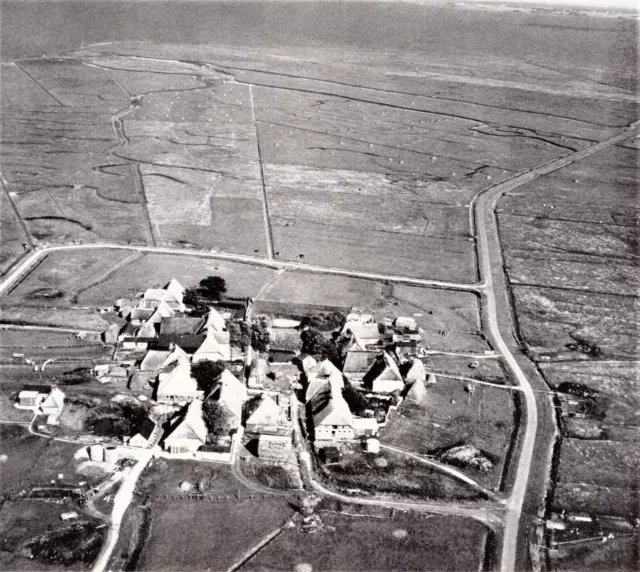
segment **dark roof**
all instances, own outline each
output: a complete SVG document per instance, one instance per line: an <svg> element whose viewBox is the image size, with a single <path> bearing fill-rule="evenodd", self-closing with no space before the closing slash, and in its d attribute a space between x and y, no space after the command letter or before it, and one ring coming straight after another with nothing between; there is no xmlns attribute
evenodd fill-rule
<svg viewBox="0 0 640 572"><path fill-rule="evenodd" d="M156 428L156 423L151 420L148 416L144 421L138 432L138 434L147 440L150 438Z"/></svg>
<svg viewBox="0 0 640 572"><path fill-rule="evenodd" d="M160 330L161 334L178 335L195 335L203 326L205 322L202 318L182 317L171 317L169 318L162 318L160 325Z"/></svg>
<svg viewBox="0 0 640 572"><path fill-rule="evenodd" d="M205 444L200 447L199 452L204 452L227 453L231 451L231 445L225 445Z"/></svg>
<svg viewBox="0 0 640 572"><path fill-rule="evenodd" d="M365 386L371 388L373 381L379 377L387 367L386 361L382 355L378 355L376 359L369 370L363 378L363 383Z"/></svg>
<svg viewBox="0 0 640 572"><path fill-rule="evenodd" d="M169 349L172 343L179 346L188 353L192 353L199 348L205 338L205 334L191 335L187 334L183 335L175 334L165 334L161 333L157 339L156 346L157 349Z"/></svg>
<svg viewBox="0 0 640 572"><path fill-rule="evenodd" d="M345 360L343 367L343 372L347 373L352 372L366 372L369 368L376 357L377 353L366 351L348 351Z"/></svg>

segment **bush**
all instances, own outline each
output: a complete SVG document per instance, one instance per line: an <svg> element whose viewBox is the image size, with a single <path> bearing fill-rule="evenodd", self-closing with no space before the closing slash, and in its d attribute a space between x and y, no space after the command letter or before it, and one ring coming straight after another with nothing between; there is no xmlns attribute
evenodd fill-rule
<svg viewBox="0 0 640 572"><path fill-rule="evenodd" d="M110 402L93 408L85 422L86 429L94 432L95 434L105 436L131 436L136 434L140 429L147 418L148 414L147 407L139 403L127 400L120 402Z"/></svg>
<svg viewBox="0 0 640 572"><path fill-rule="evenodd" d="M199 286L199 291L206 299L220 301L227 292L226 283L223 277L215 276L209 276L200 281Z"/></svg>
<svg viewBox="0 0 640 572"><path fill-rule="evenodd" d="M313 328L307 328L301 332L302 348L302 352L321 357L323 359L328 359L335 365L340 368L342 360L342 356L335 343L326 339L319 331Z"/></svg>
<svg viewBox="0 0 640 572"><path fill-rule="evenodd" d="M208 443L215 442L220 437L228 436L231 431L235 426L233 417L217 400L209 399L204 401L202 408L202 416L208 431Z"/></svg>
<svg viewBox="0 0 640 572"><path fill-rule="evenodd" d="M325 313L321 313L301 318L301 326L315 329L324 332L333 331L337 329L341 329L344 325L346 321L346 315L336 311L337 312Z"/></svg>
<svg viewBox="0 0 640 572"><path fill-rule="evenodd" d="M209 393L213 387L216 381L226 368L222 363L209 360L202 360L191 365L191 374L196 381L199 389L205 392L205 394Z"/></svg>

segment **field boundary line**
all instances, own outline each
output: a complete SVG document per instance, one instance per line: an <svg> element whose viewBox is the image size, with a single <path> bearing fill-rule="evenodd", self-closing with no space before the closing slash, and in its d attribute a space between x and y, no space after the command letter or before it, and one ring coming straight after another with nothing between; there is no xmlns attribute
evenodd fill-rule
<svg viewBox="0 0 640 572"><path fill-rule="evenodd" d="M240 569L243 565L256 555L260 551L281 534L282 534L292 521L290 518L284 524L266 535L255 545L243 553L241 557L233 563L230 567L226 569L226 572L235 572Z"/></svg>

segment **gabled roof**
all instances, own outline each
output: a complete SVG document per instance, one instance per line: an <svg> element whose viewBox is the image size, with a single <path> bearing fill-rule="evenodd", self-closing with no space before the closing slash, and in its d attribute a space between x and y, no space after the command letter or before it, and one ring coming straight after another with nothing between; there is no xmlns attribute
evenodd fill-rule
<svg viewBox="0 0 640 572"><path fill-rule="evenodd" d="M427 392L424 383L422 379L418 379L412 385L407 393L406 398L409 401L415 403L420 403L426 396Z"/></svg>
<svg viewBox="0 0 640 572"><path fill-rule="evenodd" d="M280 418L280 409L277 403L269 396L263 393L259 398L259 403L257 407L249 416L246 421L246 425L278 425Z"/></svg>
<svg viewBox="0 0 640 572"><path fill-rule="evenodd" d="M129 321L136 320L146 320L156 311L152 308L148 308L136 307L138 308L133 308L129 314Z"/></svg>
<svg viewBox="0 0 640 572"><path fill-rule="evenodd" d="M230 353L229 334L225 332L216 332L210 331L200 346L193 355L194 361L198 361L201 359L214 359L217 357L222 360L229 361L231 358Z"/></svg>
<svg viewBox="0 0 640 572"><path fill-rule="evenodd" d="M363 381L366 386L371 386L375 380L397 380L402 381L402 376L396 363L386 351L385 351L376 358L368 372L364 376Z"/></svg>
<svg viewBox="0 0 640 572"><path fill-rule="evenodd" d="M364 373L369 370L373 361L377 358L375 352L350 349L347 353L343 367L343 371L345 374L352 373Z"/></svg>
<svg viewBox="0 0 640 572"><path fill-rule="evenodd" d="M151 418L147 417L144 421L137 434L146 440L149 440L153 433L156 429L157 425Z"/></svg>
<svg viewBox="0 0 640 572"><path fill-rule="evenodd" d="M196 335L186 334L182 335L176 334L166 334L160 333L157 339L156 346L157 348L162 349L169 348L175 345L179 346L188 352L193 352L197 350L204 340L205 336L200 334Z"/></svg>
<svg viewBox="0 0 640 572"><path fill-rule="evenodd" d="M305 395L305 402L309 402L311 400L321 391L325 389L330 387L329 381L325 378L313 378L309 383L306 390Z"/></svg>
<svg viewBox="0 0 640 572"><path fill-rule="evenodd" d="M329 399L324 407L314 414L313 418L314 426L326 425L347 426L353 427L353 417L346 401L336 392L332 392L331 399Z"/></svg>
<svg viewBox="0 0 640 572"><path fill-rule="evenodd" d="M426 376L424 365L422 361L416 358L414 358L411 363L410 367L406 374L406 382L409 384L420 381L424 383Z"/></svg>
<svg viewBox="0 0 640 572"><path fill-rule="evenodd" d="M162 301L156 308L152 315L148 318L147 323L154 323L152 324L161 323L161 319L173 317L175 314L175 312L166 302Z"/></svg>
<svg viewBox="0 0 640 572"><path fill-rule="evenodd" d="M197 382L191 375L191 367L189 361L183 358L179 358L176 363L169 365L169 371L159 374L157 395L197 395Z"/></svg>
<svg viewBox="0 0 640 572"><path fill-rule="evenodd" d="M181 302L185 292L185 288L173 277L164 289L173 295L173 296Z"/></svg>
<svg viewBox="0 0 640 572"><path fill-rule="evenodd" d="M211 394L220 404L225 406L229 411L239 419L242 417L242 406L247 396L246 388L243 383L236 378L230 371L225 369L220 376L218 381Z"/></svg>
<svg viewBox="0 0 640 572"><path fill-rule="evenodd" d="M189 361L189 356L179 345L174 345L171 350L161 352L166 354L164 361L160 364L160 369L163 369L167 367L171 364L181 359Z"/></svg>
<svg viewBox="0 0 640 572"><path fill-rule="evenodd" d="M222 332L226 330L226 323L224 319L220 313L216 309L212 307L209 311L207 315L205 320L204 327L208 330L212 330L216 332Z"/></svg>
<svg viewBox="0 0 640 572"><path fill-rule="evenodd" d="M41 405L43 407L63 407L64 403L65 395L60 389L56 387L52 387L52 389L44 400Z"/></svg>
<svg viewBox="0 0 640 572"><path fill-rule="evenodd" d="M374 345L379 343L381 336L376 323L364 323L359 321L346 322L342 330L342 334L350 333L356 338L359 345L363 348L369 345Z"/></svg>
<svg viewBox="0 0 640 572"><path fill-rule="evenodd" d="M156 371L160 370L163 364L171 352L167 350L148 350L140 364L140 371Z"/></svg>
<svg viewBox="0 0 640 572"><path fill-rule="evenodd" d="M160 323L160 334L173 334L182 335L186 334L193 335L198 334L202 329L204 322L203 318L183 317L164 317Z"/></svg>
<svg viewBox="0 0 640 572"><path fill-rule="evenodd" d="M325 359L310 368L307 372L307 379L311 379L313 377L319 377L328 376L336 373L340 374L340 370L328 359Z"/></svg>
<svg viewBox="0 0 640 572"><path fill-rule="evenodd" d="M170 303L182 304L183 293L176 288L172 288L171 290L166 289L150 288L145 291L143 295L143 300L164 301Z"/></svg>
<svg viewBox="0 0 640 572"><path fill-rule="evenodd" d="M136 338L145 338L145 339L158 337L157 336L155 325L152 321L146 321L141 327L136 330L135 335Z"/></svg>
<svg viewBox="0 0 640 572"><path fill-rule="evenodd" d="M208 432L204 421L202 417L202 401L198 400L194 400L186 407L184 412L171 429L166 439L192 439L197 440L204 444L206 440Z"/></svg>

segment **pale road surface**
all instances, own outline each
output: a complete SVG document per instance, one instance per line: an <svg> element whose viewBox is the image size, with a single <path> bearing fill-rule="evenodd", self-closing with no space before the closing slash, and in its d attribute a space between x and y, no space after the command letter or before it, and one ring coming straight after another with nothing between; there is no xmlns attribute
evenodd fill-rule
<svg viewBox="0 0 640 572"><path fill-rule="evenodd" d="M385 281L402 284L427 287L475 292L481 292L484 288L483 284L463 284L402 276L355 271L344 269L305 264L296 262L273 260L267 258L219 252L193 251L175 248L163 247L135 246L104 243L93 243L78 245L63 245L40 247L27 257L23 262L13 269L9 273L0 285L0 296L12 287L16 281L29 271L33 266L47 255L56 252L90 249L108 249L137 251L143 253L172 255L209 258L271 268L276 270L289 269L312 273L345 276L377 281Z"/></svg>
<svg viewBox="0 0 640 572"><path fill-rule="evenodd" d="M501 498L492 491L484 487L463 473L449 466L394 446L380 444L380 448L395 452L399 454L404 455L416 460L421 463L435 468L435 469L445 473L454 478L463 482L480 491L488 497L501 504L506 504L506 500Z"/></svg>
<svg viewBox="0 0 640 572"><path fill-rule="evenodd" d="M497 317L495 286L505 292L503 264L492 264L492 256L498 256L501 262L501 246L495 212L496 203L504 194L541 176L557 170L640 133L640 122L636 121L621 133L584 149L549 162L488 189L478 196L475 204L476 212L476 232L478 255L478 264L485 289L486 326L495 344L495 349L501 353L522 389L525 401L525 411L526 423L513 488L508 501L508 509L505 517L500 572L510 572L516 568L517 542L523 504L527 488L536 439L538 413L534 391L503 338L503 334L509 339L513 339L513 327L511 323L503 325L501 332ZM505 294L499 302L508 308L508 301Z"/></svg>
<svg viewBox="0 0 640 572"><path fill-rule="evenodd" d="M488 189L478 196L475 205L478 260L483 281L479 284L460 284L398 276L354 271L224 253L196 252L170 248L100 244L53 246L37 250L10 272L0 285L0 295L4 294L38 262L49 253L72 250L108 248L162 254L204 257L270 267L276 269L291 269L324 274L341 275L372 280L380 280L413 285L484 293L486 325L497 349L503 356L521 387L525 400L526 421L513 489L507 504L500 569L504 572L515 570L518 534L524 498L526 493L536 437L537 423L537 408L533 389L504 340L498 324L494 286L504 290L504 276L501 264L492 264L492 257L497 256L501 261L501 248L494 209L497 201L504 194L537 178L566 166L631 137L640 132L640 122L635 122L622 133L579 151L549 162ZM150 451L149 456L140 460L125 479L115 499L111 525L106 542L93 568L93 572L102 572L118 539L121 520L132 498L137 479L151 457ZM424 503L385 501L381 499L356 499L333 492L312 480L313 487L320 492L345 501L410 510L425 510L431 512L469 516L493 524L502 519L488 511L453 505L441 506ZM511 323L503 325L506 338L511 338L513 329ZM509 304L504 296L499 304ZM305 463L310 471L308 458Z"/></svg>
<svg viewBox="0 0 640 572"><path fill-rule="evenodd" d="M119 489L115 496L111 520L106 540L103 544L99 555L93 565L91 572L105 572L110 558L119 538L121 524L123 517L133 498L134 491L138 478L149 462L152 457L152 450L145 450L137 462L123 478Z"/></svg>

